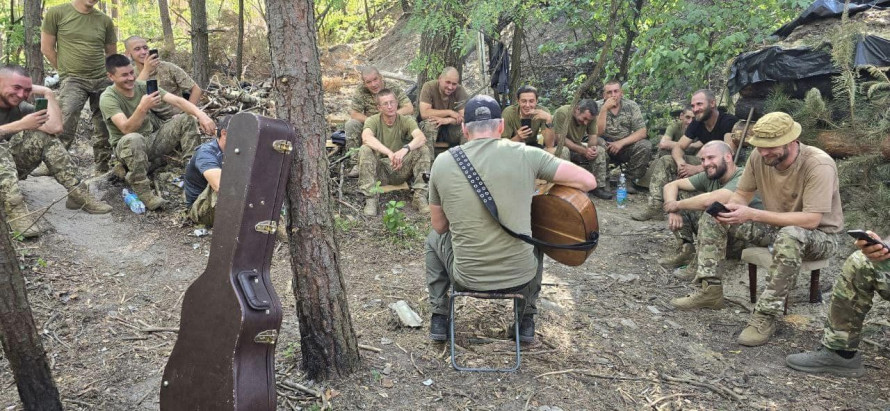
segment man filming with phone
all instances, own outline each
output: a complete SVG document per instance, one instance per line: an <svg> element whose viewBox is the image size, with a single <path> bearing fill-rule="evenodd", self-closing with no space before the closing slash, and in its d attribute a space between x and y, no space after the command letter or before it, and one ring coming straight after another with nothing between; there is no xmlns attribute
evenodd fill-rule
<svg viewBox="0 0 890 411"><path fill-rule="evenodd" d="M116 173L125 172L124 178L150 211L164 206L167 201L153 193L148 173L165 162L165 157L179 147L187 164L201 140L201 134L214 135L217 127L212 119L190 102L163 89L148 93L147 82L136 81L133 67L128 58L118 53L106 58L106 70L113 84L102 93L100 100L100 108L110 135L110 143L123 168ZM162 101L178 108L184 112L162 123L153 111Z"/></svg>
<svg viewBox="0 0 890 411"><path fill-rule="evenodd" d="M157 80L159 87L169 93L186 98L190 102L195 105L199 104L202 94L202 90L190 76L180 67L170 62L160 60L157 49L149 49L146 40L138 36L132 36L124 40L125 51L134 63L137 81ZM163 119L167 119L183 111L164 103L161 108L153 109Z"/></svg>
<svg viewBox="0 0 890 411"><path fill-rule="evenodd" d="M553 126L553 117L545 108L537 106L538 92L536 88L528 84L519 88L517 92L517 103L504 109L502 116L504 124L504 130L501 137L508 138L512 141L524 143L531 146L543 149L550 153L555 155L556 144ZM566 160L570 159L568 150L564 149L560 157ZM539 135L543 138L539 143L538 139Z"/></svg>
<svg viewBox="0 0 890 411"><path fill-rule="evenodd" d="M0 68L0 192L10 228L14 232L26 238L38 236L47 228L41 224L36 224L33 216L29 215L18 181L27 177L41 162L45 163L50 174L69 191L65 207L72 209L81 209L92 214L104 214L112 211L109 205L91 196L68 152L54 135L62 132L62 113L53 91L43 86L33 85L29 74L20 66L8 66ZM37 108L26 101L31 94L43 95L43 99L36 99Z"/></svg>
<svg viewBox="0 0 890 411"><path fill-rule="evenodd" d="M704 218L700 220L698 253L695 283L697 289L689 295L672 300L671 304L678 309L719 308L724 307L721 262L725 260L727 248L750 246L772 247L772 262L769 268L768 284L758 300L747 326L738 337L737 343L747 346L758 346L766 343L775 331L777 318L783 311L784 302L799 271L802 260L826 259L837 250L837 234L843 230L844 219L841 207L837 170L834 160L822 150L802 144L798 139L802 128L790 115L780 112L765 114L754 126L749 143L756 149L749 159L735 191L725 206L729 211L720 213L714 218ZM764 206L762 211L748 206L756 192L760 193Z"/></svg>

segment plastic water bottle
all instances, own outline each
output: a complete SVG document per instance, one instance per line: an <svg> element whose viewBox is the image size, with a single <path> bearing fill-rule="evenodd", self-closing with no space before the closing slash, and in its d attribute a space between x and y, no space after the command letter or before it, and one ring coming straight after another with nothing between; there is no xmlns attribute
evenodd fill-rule
<svg viewBox="0 0 890 411"><path fill-rule="evenodd" d="M617 205L618 208L622 209L626 207L627 191L626 179L624 173L620 173L616 195Z"/></svg>
<svg viewBox="0 0 890 411"><path fill-rule="evenodd" d="M144 203L139 199L137 195L124 188L122 191L122 196L125 203L134 213L139 214L143 214L146 210Z"/></svg>

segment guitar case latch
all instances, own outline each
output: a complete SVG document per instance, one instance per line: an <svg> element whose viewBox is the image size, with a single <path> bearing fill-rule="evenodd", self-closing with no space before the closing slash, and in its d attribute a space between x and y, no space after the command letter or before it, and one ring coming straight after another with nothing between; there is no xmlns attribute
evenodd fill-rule
<svg viewBox="0 0 890 411"><path fill-rule="evenodd" d="M255 343L263 344L267 344L274 345L277 340L277 334L278 334L277 330L271 329L273 330L265 330L256 335L254 339Z"/></svg>
<svg viewBox="0 0 890 411"><path fill-rule="evenodd" d="M274 150L284 154L290 154L293 150L293 146L291 142L286 140L275 140L272 144Z"/></svg>
<svg viewBox="0 0 890 411"><path fill-rule="evenodd" d="M265 234L275 234L277 230L277 221L266 220L258 222L255 226L255 231Z"/></svg>

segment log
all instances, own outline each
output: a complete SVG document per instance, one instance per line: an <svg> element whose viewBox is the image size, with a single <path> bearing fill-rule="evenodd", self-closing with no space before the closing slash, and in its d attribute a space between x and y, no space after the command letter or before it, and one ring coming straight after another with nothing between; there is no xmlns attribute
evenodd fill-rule
<svg viewBox="0 0 890 411"><path fill-rule="evenodd" d="M820 148L833 157L848 157L871 154L877 154L879 150L878 146L872 142L867 142L858 140L837 130L828 130L820 132L817 136L817 143Z"/></svg>
<svg viewBox="0 0 890 411"><path fill-rule="evenodd" d="M410 83L414 83L417 79L406 77L408 76L400 75L400 74L383 71L380 72L380 73L382 77L392 79L398 80Z"/></svg>
<svg viewBox="0 0 890 411"><path fill-rule="evenodd" d="M890 160L890 136L888 136L888 137L884 139L881 145L881 153L884 158L888 160Z"/></svg>

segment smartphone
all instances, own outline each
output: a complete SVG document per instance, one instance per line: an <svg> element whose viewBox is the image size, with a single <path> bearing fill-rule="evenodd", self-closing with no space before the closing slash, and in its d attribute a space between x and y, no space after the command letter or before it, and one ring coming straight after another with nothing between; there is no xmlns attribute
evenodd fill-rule
<svg viewBox="0 0 890 411"><path fill-rule="evenodd" d="M158 84L156 79L150 79L146 81L146 92L147 94L151 94L157 91L158 91Z"/></svg>
<svg viewBox="0 0 890 411"><path fill-rule="evenodd" d="M35 111L37 111L46 110L48 107L48 103L47 99L43 98L36 98L35 101Z"/></svg>
<svg viewBox="0 0 890 411"><path fill-rule="evenodd" d="M716 218L719 213L727 213L731 211L722 204L722 203L715 201L704 211Z"/></svg>
<svg viewBox="0 0 890 411"><path fill-rule="evenodd" d="M532 120L533 119L520 119L521 125L521 127L519 128L526 127L531 128Z"/></svg>
<svg viewBox="0 0 890 411"><path fill-rule="evenodd" d="M149 52L149 56L153 55L158 56L159 56L159 52L158 49L150 49Z"/></svg>
<svg viewBox="0 0 890 411"><path fill-rule="evenodd" d="M890 246L885 243L880 242L868 235L866 231L862 230L848 230L847 234L854 238L858 240L864 240L868 246L880 244L886 249L890 250Z"/></svg>

